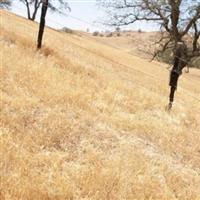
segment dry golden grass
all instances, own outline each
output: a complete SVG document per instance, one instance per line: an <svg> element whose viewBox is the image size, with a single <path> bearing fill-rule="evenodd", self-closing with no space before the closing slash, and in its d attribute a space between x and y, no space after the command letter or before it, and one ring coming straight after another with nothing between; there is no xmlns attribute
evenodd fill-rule
<svg viewBox="0 0 200 200"><path fill-rule="evenodd" d="M108 37L104 36L105 37L98 36L90 37L94 40L118 49L126 52L132 54L130 55L135 55L140 57L144 59L149 59L149 61L152 57L151 54L153 54L155 49L155 42L157 42L160 37L160 34L156 32L144 32L140 33L136 31L129 31L127 32L121 32L119 37L115 35L114 33L112 37ZM91 34L86 33L82 33L86 36L88 36Z"/></svg>
<svg viewBox="0 0 200 200"><path fill-rule="evenodd" d="M90 33L79 32L82 34L87 37L88 36L93 40L110 46L128 53L150 61L152 59L153 55L158 47L160 50L160 44L159 46L158 42L162 36L161 36L159 32L141 32L141 33L137 31L129 31L125 32L120 32L120 36L118 37L114 32L112 37L108 37L94 36L92 38ZM192 63L190 63L190 65L197 68L199 67L200 69L200 64L198 65L200 62L198 59L194 59ZM183 39L188 42L186 43L190 46L192 45L192 41L190 37L187 36ZM164 62L170 61L166 59L170 59L169 53L165 53L167 54L162 56L162 57L166 56L168 57L164 59ZM200 45L200 38L199 40L198 39Z"/></svg>
<svg viewBox="0 0 200 200"><path fill-rule="evenodd" d="M38 29L37 24L11 14L1 10L0 40L1 56L1 110L0 149L0 199L11 200L44 200L48 199L71 200L142 200L146 199L169 200L196 200L200 199L200 102L196 100L200 98L200 74L198 70L192 69L190 74L184 74L181 78L176 96L175 107L171 113L167 113L164 108L168 100L168 72L165 65L154 62L150 63L137 57L132 56L124 52L94 41L88 37L61 33L46 28L43 51L37 52L35 48L35 41Z"/></svg>

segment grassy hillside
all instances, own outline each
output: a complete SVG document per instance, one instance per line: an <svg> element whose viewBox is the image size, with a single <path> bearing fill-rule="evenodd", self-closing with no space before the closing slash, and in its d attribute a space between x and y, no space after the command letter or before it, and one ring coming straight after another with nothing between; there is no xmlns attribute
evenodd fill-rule
<svg viewBox="0 0 200 200"><path fill-rule="evenodd" d="M104 37L99 36L95 36L91 37L90 34L87 33L83 34L92 38L92 39L102 43L126 52L132 55L138 56L145 59L151 59L155 49L155 45L154 44L158 39L160 36L160 34L156 32L145 32L131 31L128 31L124 32L120 32L120 36L117 36L117 35L113 33L111 37L106 37L106 35L104 35Z"/></svg>
<svg viewBox="0 0 200 200"><path fill-rule="evenodd" d="M96 42L89 37L72 34L61 33L51 29L46 29L45 34L44 48L39 53L35 49L35 42L38 28L37 24L1 10L0 39L1 69L0 73L1 81L0 173L0 199L13 200L73 200L140 200L149 199L170 200L181 199L196 200L200 199L200 111L200 72L194 69L188 74L183 74L180 80L176 98L175 106L171 113L165 112L165 106L168 101L168 72L165 66L155 62L151 63L101 43Z"/></svg>
<svg viewBox="0 0 200 200"><path fill-rule="evenodd" d="M155 51L160 48L159 44L155 44L160 40L161 36L159 32L150 32L128 31L126 32L119 32L120 36L117 36L114 32L111 37L106 37L105 33L104 35L100 34L99 35L94 37L89 37L97 41L108 45L114 48L116 48L126 52L132 55L139 56L139 57L144 59L151 60L153 56ZM158 60L160 60L163 62L170 64L172 59L173 58L169 55L172 53L172 50L167 50L166 52L159 55ZM190 67L200 68L200 59L199 57L195 57L189 64ZM188 44L188 46L191 46L192 42L190 37L187 37L186 40ZM89 35L88 33L84 33L84 35ZM199 42L200 44L200 40L199 38Z"/></svg>

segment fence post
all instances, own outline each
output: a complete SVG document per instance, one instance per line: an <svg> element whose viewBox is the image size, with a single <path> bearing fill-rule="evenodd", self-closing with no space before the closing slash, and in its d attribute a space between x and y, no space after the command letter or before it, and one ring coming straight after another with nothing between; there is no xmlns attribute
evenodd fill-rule
<svg viewBox="0 0 200 200"><path fill-rule="evenodd" d="M44 31L45 23L45 19L48 7L48 0L43 0L42 7L40 22L38 36L37 45L37 49L40 49L42 45L42 40Z"/></svg>

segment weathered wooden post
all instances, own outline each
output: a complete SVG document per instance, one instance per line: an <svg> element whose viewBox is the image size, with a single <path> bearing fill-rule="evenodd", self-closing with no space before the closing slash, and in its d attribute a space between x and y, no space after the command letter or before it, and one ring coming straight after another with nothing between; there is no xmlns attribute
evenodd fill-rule
<svg viewBox="0 0 200 200"><path fill-rule="evenodd" d="M37 44L37 48L40 49L42 45L42 40L44 31L45 23L45 19L48 7L48 0L43 0L42 7L41 16L39 29L38 38Z"/></svg>

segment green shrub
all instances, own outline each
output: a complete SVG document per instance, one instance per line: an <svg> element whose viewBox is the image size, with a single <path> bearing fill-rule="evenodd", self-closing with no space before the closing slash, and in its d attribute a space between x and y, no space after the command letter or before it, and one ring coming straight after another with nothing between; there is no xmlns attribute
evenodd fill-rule
<svg viewBox="0 0 200 200"><path fill-rule="evenodd" d="M93 31L93 36L98 36L99 34L98 30L97 32L96 30L94 33Z"/></svg>
<svg viewBox="0 0 200 200"><path fill-rule="evenodd" d="M73 33L73 30L69 28L65 27L63 27L62 30L63 32L71 34Z"/></svg>

